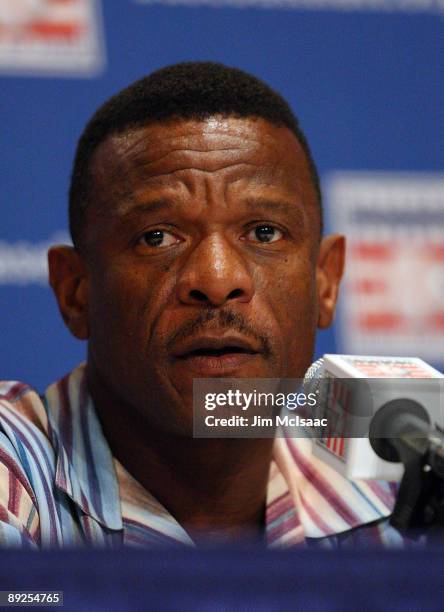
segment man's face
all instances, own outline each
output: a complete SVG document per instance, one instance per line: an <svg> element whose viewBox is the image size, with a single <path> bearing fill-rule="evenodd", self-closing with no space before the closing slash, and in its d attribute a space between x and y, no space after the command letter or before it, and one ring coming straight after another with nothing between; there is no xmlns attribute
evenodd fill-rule
<svg viewBox="0 0 444 612"><path fill-rule="evenodd" d="M156 426L179 431L190 424L192 409L192 380L204 377L234 377L253 378L302 377L312 358L315 331L323 304L319 294L319 215L315 193L304 152L292 132L263 120L216 117L203 121L178 121L152 125L108 138L96 151L92 164L95 200L88 214L86 239L85 320L89 342L88 373L98 379L121 403L131 406Z"/></svg>

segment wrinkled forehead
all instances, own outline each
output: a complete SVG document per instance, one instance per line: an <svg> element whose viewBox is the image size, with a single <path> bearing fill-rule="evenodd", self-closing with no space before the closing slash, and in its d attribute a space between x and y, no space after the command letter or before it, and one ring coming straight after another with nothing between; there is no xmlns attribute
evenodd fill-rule
<svg viewBox="0 0 444 612"><path fill-rule="evenodd" d="M173 187L177 183L203 176L214 178L227 184L242 180L269 188L275 187L287 192L290 198L293 192L309 204L313 199L315 209L317 197L305 154L295 135L288 128L274 125L261 118L242 118L215 116L204 120L177 120L129 129L125 133L111 135L98 147L93 157L91 167L95 191L95 200L110 206L117 206L129 196L137 197L137 192L152 187Z"/></svg>

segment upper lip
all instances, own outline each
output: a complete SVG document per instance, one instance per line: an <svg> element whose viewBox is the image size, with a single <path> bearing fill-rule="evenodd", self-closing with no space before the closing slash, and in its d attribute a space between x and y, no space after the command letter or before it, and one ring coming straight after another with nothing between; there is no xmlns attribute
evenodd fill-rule
<svg viewBox="0 0 444 612"><path fill-rule="evenodd" d="M257 344L247 339L237 335L216 336L212 335L199 335L178 344L173 352L174 357L186 357L191 353L199 350L203 350L207 349L212 350L218 350L230 348L239 349L251 354L255 354L261 352L257 345Z"/></svg>

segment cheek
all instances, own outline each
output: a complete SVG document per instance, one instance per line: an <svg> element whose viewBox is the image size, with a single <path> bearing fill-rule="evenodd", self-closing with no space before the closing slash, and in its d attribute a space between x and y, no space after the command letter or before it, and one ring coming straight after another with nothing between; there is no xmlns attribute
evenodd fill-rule
<svg viewBox="0 0 444 612"><path fill-rule="evenodd" d="M290 371L297 371L309 364L312 355L317 321L317 296L314 270L309 265L299 266L293 265L293 274L288 274L288 266L276 271L274 280L267 284L268 288L265 293L271 318L273 323L272 328L275 341L286 365L290 367Z"/></svg>
<svg viewBox="0 0 444 612"><path fill-rule="evenodd" d="M294 262L286 261L284 266L279 266L269 278L267 283L262 288L264 294L269 296L272 306L273 311L280 314L283 319L289 321L296 322L301 318L309 320L312 318L316 321L317 301L316 282L315 269L305 261Z"/></svg>
<svg viewBox="0 0 444 612"><path fill-rule="evenodd" d="M146 342L146 338L149 332L150 318L155 317L156 303L160 292L157 284L145 274L139 273L133 269L113 267L113 269L97 276L94 280L90 303L91 341L99 340L106 345L122 341L121 351L125 353L127 349L135 348L135 344ZM131 343L126 343L131 338Z"/></svg>

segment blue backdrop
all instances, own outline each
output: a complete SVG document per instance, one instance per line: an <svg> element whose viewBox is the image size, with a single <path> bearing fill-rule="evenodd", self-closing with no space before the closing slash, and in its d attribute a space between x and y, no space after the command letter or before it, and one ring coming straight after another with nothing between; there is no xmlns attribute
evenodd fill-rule
<svg viewBox="0 0 444 612"><path fill-rule="evenodd" d="M71 163L77 138L89 116L105 98L135 79L166 64L187 60L211 59L248 70L267 81L289 100L306 132L322 177L338 170L437 172L442 169L444 88L443 79L443 21L441 12L342 12L317 10L165 6L123 1L103 3L103 22L106 58L104 69L94 76L19 76L12 73L1 77L1 191L0 251L4 266L17 265L19 253L28 252L27 273L4 274L0 279L1 340L0 378L26 380L41 389L84 359L85 345L73 339L64 328L51 293L36 272L35 283L31 273L45 243L67 227L67 190ZM317 353L336 351L333 330L319 334ZM8 258L11 252L16 254L12 264Z"/></svg>

